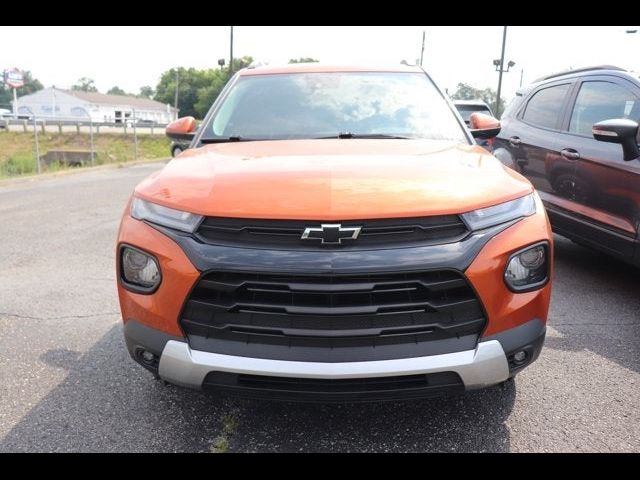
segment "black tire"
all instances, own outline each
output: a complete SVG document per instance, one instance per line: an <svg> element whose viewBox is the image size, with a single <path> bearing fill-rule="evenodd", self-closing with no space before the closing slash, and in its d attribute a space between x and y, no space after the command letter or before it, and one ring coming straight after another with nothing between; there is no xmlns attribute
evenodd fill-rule
<svg viewBox="0 0 640 480"><path fill-rule="evenodd" d="M183 148L179 145L175 145L172 149L171 151L172 157L176 157L178 155L183 152Z"/></svg>

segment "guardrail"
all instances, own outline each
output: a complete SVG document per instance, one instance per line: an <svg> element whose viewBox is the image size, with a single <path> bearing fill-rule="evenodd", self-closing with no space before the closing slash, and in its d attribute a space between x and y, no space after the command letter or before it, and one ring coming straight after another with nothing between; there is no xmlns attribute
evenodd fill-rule
<svg viewBox="0 0 640 480"><path fill-rule="evenodd" d="M134 131L141 134L164 135L166 124L162 123L154 123L126 121L122 123L110 122L94 122L84 119L58 119L36 118L31 117L29 118L0 118L0 130L29 132L34 130L34 126L44 133L48 132L55 133L73 132L80 133L87 133L93 130L96 134L103 133L122 133L127 134Z"/></svg>
<svg viewBox="0 0 640 480"><path fill-rule="evenodd" d="M47 170L55 164L67 166L83 165L96 163L96 151L94 139L103 134L124 134L130 140L122 139L131 143L132 151L131 160L138 160L140 143L139 137L164 136L166 124L153 122L141 121L135 117L122 119L122 122L94 122L88 117L56 118L19 114L17 118L6 115L0 118L0 137L5 131L33 134L33 155L32 160L23 156L7 159L12 162L11 169L21 172L26 168L40 174L44 166ZM70 133L74 134L70 141L63 142L63 148L56 140L52 140L51 133L58 134ZM117 151L122 153L122 147ZM9 171L6 163L5 170ZM24 168L25 162L29 165Z"/></svg>

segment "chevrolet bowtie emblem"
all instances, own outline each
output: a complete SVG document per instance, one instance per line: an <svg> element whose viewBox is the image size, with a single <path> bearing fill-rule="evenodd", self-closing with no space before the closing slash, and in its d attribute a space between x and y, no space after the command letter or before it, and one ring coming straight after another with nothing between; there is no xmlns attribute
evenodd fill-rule
<svg viewBox="0 0 640 480"><path fill-rule="evenodd" d="M320 240L320 244L341 244L343 239L355 240L359 236L362 227L344 227L340 224L321 224L321 227L306 227L301 238L303 240Z"/></svg>

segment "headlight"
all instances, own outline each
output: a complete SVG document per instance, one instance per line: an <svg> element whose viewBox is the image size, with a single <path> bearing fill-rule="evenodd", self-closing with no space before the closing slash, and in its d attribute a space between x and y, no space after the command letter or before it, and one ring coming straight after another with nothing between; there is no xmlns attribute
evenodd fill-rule
<svg viewBox="0 0 640 480"><path fill-rule="evenodd" d="M152 223L186 232L191 234L196 229L203 217L199 215L166 207L156 204L134 197L131 207L131 216L139 220L146 220Z"/></svg>
<svg viewBox="0 0 640 480"><path fill-rule="evenodd" d="M547 282L549 269L548 248L548 243L544 242L519 251L512 255L508 261L504 276L507 286L512 290L518 292L528 291L540 288Z"/></svg>
<svg viewBox="0 0 640 480"><path fill-rule="evenodd" d="M161 278L160 271L156 259L152 256L140 250L125 245L121 250L121 276L124 281L145 293L149 293L159 285Z"/></svg>
<svg viewBox="0 0 640 480"><path fill-rule="evenodd" d="M523 217L532 215L536 212L536 208L534 194L531 194L512 201L481 209L476 210L463 214L462 217L472 230L478 230L493 226Z"/></svg>

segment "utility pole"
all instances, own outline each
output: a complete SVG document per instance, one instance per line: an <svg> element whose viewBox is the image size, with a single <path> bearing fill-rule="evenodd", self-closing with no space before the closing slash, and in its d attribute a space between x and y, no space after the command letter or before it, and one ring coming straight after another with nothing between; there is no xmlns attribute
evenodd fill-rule
<svg viewBox="0 0 640 480"><path fill-rule="evenodd" d="M423 31L422 42L421 53L420 60L420 64L421 68L423 64L424 51L425 47L425 41L426 33L427 32Z"/></svg>
<svg viewBox="0 0 640 480"><path fill-rule="evenodd" d="M501 55L500 63L499 76L497 91L497 95L495 108L495 112L498 117L500 114L500 101L502 82L503 69L505 52L506 40L507 30L507 26L503 26L503 35Z"/></svg>
<svg viewBox="0 0 640 480"><path fill-rule="evenodd" d="M520 81L520 85L518 86L522 87L523 79L523 67L521 70Z"/></svg>
<svg viewBox="0 0 640 480"><path fill-rule="evenodd" d="M233 73L233 26L230 26L230 54L229 71L230 77Z"/></svg>
<svg viewBox="0 0 640 480"><path fill-rule="evenodd" d="M13 109L14 119L17 119L18 115L17 113L18 111L18 105L17 90L16 88L12 88L13 92ZM40 173L39 170L38 173Z"/></svg>
<svg viewBox="0 0 640 480"><path fill-rule="evenodd" d="M179 71L177 67L176 69L176 86L175 90L174 107L176 110L176 112L178 108L179 86Z"/></svg>

